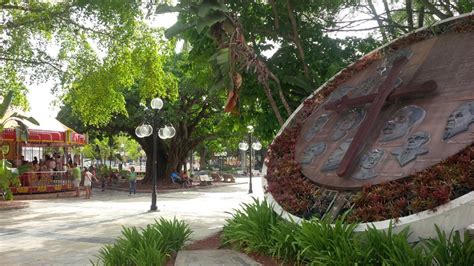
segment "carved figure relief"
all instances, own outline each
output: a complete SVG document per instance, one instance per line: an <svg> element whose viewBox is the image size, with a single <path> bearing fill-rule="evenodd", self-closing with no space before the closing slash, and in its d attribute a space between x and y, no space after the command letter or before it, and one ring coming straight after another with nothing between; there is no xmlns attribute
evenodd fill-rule
<svg viewBox="0 0 474 266"><path fill-rule="evenodd" d="M330 156L327 161L323 166L320 171L325 171L325 172L337 169L344 156L348 149L353 139L352 138L348 139L347 139L342 143L339 146Z"/></svg>
<svg viewBox="0 0 474 266"><path fill-rule="evenodd" d="M324 152L326 148L326 144L321 142L321 143L314 144L304 151L302 158L300 161L300 164L311 164L314 158L320 155Z"/></svg>
<svg viewBox="0 0 474 266"><path fill-rule="evenodd" d="M470 124L474 122L474 102L469 102L463 104L454 110L450 115L448 119L447 124L445 128L443 136L443 140L447 140L460 133L468 130Z"/></svg>
<svg viewBox="0 0 474 266"><path fill-rule="evenodd" d="M397 139L406 135L411 128L416 124L420 123L424 118L426 113L425 110L417 106L411 105L410 106L406 106L398 110L392 117L385 125L382 130L381 142L385 142Z"/></svg>
<svg viewBox="0 0 474 266"><path fill-rule="evenodd" d="M374 177L378 175L377 174L374 170L375 167L382 157L384 153L384 150L380 149L375 149L363 155L360 160L359 169L351 176L354 178L362 180L369 179Z"/></svg>
<svg viewBox="0 0 474 266"><path fill-rule="evenodd" d="M412 135L408 138L408 142L403 146L392 151L392 153L394 156L395 154L400 166L404 166L411 161L416 159L418 155L422 155L428 153L428 149L424 147L426 143L430 140L430 135L426 132L419 132Z"/></svg>
<svg viewBox="0 0 474 266"><path fill-rule="evenodd" d="M335 131L332 136L331 138L334 142L344 137L347 133L350 130L358 127L364 118L366 113L365 110L358 108L351 109L353 110L343 112L340 116L341 116L340 120L336 123Z"/></svg>
<svg viewBox="0 0 474 266"><path fill-rule="evenodd" d="M306 134L305 136L305 140L307 140L307 141L311 139L319 132L320 132L329 119L329 115L325 114L323 114L316 120L314 124Z"/></svg>

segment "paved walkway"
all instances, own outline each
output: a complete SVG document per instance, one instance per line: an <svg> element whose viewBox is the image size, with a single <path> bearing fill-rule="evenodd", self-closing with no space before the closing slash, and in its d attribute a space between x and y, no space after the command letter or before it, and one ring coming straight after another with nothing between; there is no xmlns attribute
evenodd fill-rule
<svg viewBox="0 0 474 266"><path fill-rule="evenodd" d="M112 243L120 234L121 226L134 226L143 227L161 217L169 219L175 217L188 223L193 231L192 240L199 240L207 237L219 231L230 216L227 212L239 207L242 202L252 202L252 196L262 198L261 180L257 176L254 180L254 194L248 195L248 178L237 178L237 183L223 186L210 186L206 189L190 190L158 194L157 201L160 212L148 212L151 202L151 196L149 192L129 197L127 192L115 191L107 191L103 192L94 188L92 198L88 200L81 198L67 198L36 200L30 201L30 208L14 210L0 211L0 265L17 265L21 264L42 265L90 265L90 260L95 261L95 256L102 246L107 243Z"/></svg>

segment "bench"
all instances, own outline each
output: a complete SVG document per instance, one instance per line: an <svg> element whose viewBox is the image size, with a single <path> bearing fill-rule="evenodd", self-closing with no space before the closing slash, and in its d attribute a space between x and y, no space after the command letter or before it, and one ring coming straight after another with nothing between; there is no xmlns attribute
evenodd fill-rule
<svg viewBox="0 0 474 266"><path fill-rule="evenodd" d="M200 182L199 185L202 186L212 185L212 181L213 181L211 177L209 175L205 174L202 174L198 175L198 181Z"/></svg>

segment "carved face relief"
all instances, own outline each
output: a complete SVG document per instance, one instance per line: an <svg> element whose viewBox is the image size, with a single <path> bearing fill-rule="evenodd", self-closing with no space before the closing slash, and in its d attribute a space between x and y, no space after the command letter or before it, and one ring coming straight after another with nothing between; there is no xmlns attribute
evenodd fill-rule
<svg viewBox="0 0 474 266"><path fill-rule="evenodd" d="M340 145L330 156L327 161L323 166L320 171L329 171L337 169L344 156L348 149L352 141L352 138L348 139L347 139L342 143Z"/></svg>
<svg viewBox="0 0 474 266"><path fill-rule="evenodd" d="M350 130L358 127L364 118L366 113L363 109L356 108L349 111L347 111L341 114L341 118L340 119L336 124L335 130L331 138L334 142L344 137L347 133Z"/></svg>
<svg viewBox="0 0 474 266"><path fill-rule="evenodd" d="M474 122L474 102L469 102L462 105L455 109L453 113L449 116L445 130L443 136L443 140L446 140L460 133L468 130L470 124Z"/></svg>
<svg viewBox="0 0 474 266"><path fill-rule="evenodd" d="M314 158L318 156L324 152L326 148L326 144L324 143L318 143L311 146L307 149L304 152L302 158L299 162L304 165L311 164Z"/></svg>
<svg viewBox="0 0 474 266"><path fill-rule="evenodd" d="M395 155L401 167L405 165L411 161L416 159L418 155L429 153L427 149L423 147L430 139L430 135L425 132L419 132L414 134L408 138L408 142L403 146L394 150L391 154Z"/></svg>
<svg viewBox="0 0 474 266"><path fill-rule="evenodd" d="M359 169L352 177L363 180L375 177L377 175L373 169L375 167L382 157L384 153L384 150L380 149L375 149L363 155L360 160Z"/></svg>
<svg viewBox="0 0 474 266"><path fill-rule="evenodd" d="M307 141L311 139L319 132L320 132L329 119L329 115L325 114L323 114L317 119L312 127L308 131L305 135L305 140Z"/></svg>
<svg viewBox="0 0 474 266"><path fill-rule="evenodd" d="M405 136L412 127L423 120L426 112L420 107L411 105L399 109L385 125L382 130L382 134L381 141L384 142L390 141Z"/></svg>

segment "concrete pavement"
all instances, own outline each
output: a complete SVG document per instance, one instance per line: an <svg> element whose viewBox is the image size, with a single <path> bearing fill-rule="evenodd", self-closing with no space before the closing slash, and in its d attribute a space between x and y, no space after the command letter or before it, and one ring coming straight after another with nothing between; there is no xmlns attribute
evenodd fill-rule
<svg viewBox="0 0 474 266"><path fill-rule="evenodd" d="M208 237L221 229L226 219L230 217L230 212L244 202L251 202L253 197L262 198L261 178L257 177L253 180L253 195L248 194L248 178L237 178L236 183L223 186L210 186L204 189L159 193L157 199L157 204L160 212L148 212L151 204L151 196L149 192L129 197L127 192L113 191L102 192L94 188L92 198L88 200L81 198L67 198L36 200L29 201L31 207L23 209L0 211L0 265L17 265L21 264L48 265L90 265L90 260L95 261L95 256L102 246L107 243L112 243L120 234L122 226L132 226L143 227L161 217L169 219L175 217L186 222L194 232L192 236L193 240L198 240Z"/></svg>

